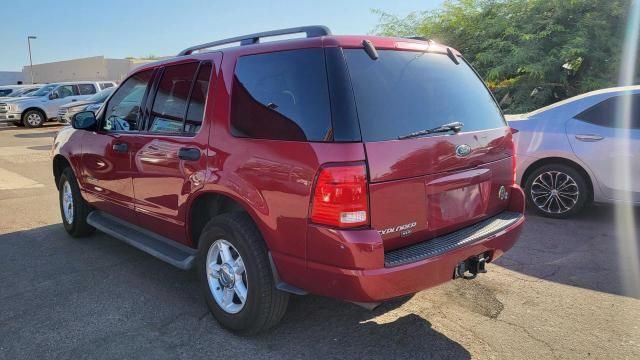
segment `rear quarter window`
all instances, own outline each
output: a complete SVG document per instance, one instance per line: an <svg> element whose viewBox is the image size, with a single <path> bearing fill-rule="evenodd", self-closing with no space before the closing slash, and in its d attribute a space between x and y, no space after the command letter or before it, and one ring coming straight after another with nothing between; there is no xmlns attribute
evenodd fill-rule
<svg viewBox="0 0 640 360"><path fill-rule="evenodd" d="M609 98L592 106L575 116L577 119L600 126L618 128L627 128L640 129L640 94L631 95L627 94ZM629 104L631 108L629 113L624 113L623 109Z"/></svg>
<svg viewBox="0 0 640 360"><path fill-rule="evenodd" d="M323 48L314 48L245 56L238 58L236 66L232 93L231 126L232 134L237 137L298 141L328 141L332 140L331 123L331 113Z"/></svg>
<svg viewBox="0 0 640 360"><path fill-rule="evenodd" d="M376 141L395 140L410 133L457 121L464 123L463 132L491 129L507 126L492 96L476 73L461 59L457 65L447 55L434 53L388 50L378 50L379 58L373 61L362 49L345 49L344 51L354 92L362 135L365 141Z"/></svg>

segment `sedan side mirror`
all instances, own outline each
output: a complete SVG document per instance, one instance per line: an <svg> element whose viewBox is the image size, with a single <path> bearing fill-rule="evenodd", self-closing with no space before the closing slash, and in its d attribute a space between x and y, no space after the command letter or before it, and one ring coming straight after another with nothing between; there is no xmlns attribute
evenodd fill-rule
<svg viewBox="0 0 640 360"><path fill-rule="evenodd" d="M53 100L58 98L58 94L54 92L52 93L50 93L48 98L50 99L48 100Z"/></svg>
<svg viewBox="0 0 640 360"><path fill-rule="evenodd" d="M74 115L72 118L71 124L74 129L89 130L94 129L97 123L97 120L94 113L91 111L83 111Z"/></svg>

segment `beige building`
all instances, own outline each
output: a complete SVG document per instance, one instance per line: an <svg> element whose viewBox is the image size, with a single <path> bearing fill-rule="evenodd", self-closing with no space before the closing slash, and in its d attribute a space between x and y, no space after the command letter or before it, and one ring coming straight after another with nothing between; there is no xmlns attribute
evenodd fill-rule
<svg viewBox="0 0 640 360"><path fill-rule="evenodd" d="M119 82L123 80L127 73L139 65L150 62L147 60L125 59L112 59L101 56L91 57L33 65L33 75L35 83L46 83L81 80L90 80L94 81L109 80ZM26 84L31 82L31 78L30 65L23 66L23 75Z"/></svg>

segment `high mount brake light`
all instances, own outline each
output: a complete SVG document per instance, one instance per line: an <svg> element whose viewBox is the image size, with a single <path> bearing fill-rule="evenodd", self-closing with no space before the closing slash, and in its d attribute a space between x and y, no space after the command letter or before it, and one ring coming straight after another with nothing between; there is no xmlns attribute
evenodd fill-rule
<svg viewBox="0 0 640 360"><path fill-rule="evenodd" d="M311 213L311 219L312 223L327 225L342 228L358 227L369 224L368 197L366 174L366 169L364 164L322 167L320 170L315 185Z"/></svg>

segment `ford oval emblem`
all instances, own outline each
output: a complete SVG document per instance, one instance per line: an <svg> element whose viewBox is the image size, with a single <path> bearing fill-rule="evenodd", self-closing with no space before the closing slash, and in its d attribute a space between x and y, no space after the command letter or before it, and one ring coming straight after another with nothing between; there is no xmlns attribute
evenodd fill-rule
<svg viewBox="0 0 640 360"><path fill-rule="evenodd" d="M464 157L468 156L471 152L472 150L470 146L466 144L461 144L463 145L458 145L455 150L456 155L460 157Z"/></svg>

